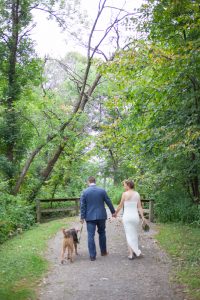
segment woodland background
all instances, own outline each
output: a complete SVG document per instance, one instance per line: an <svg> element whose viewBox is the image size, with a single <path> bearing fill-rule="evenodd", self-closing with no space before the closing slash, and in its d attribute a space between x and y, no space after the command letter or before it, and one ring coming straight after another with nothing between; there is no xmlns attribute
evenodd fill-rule
<svg viewBox="0 0 200 300"><path fill-rule="evenodd" d="M137 189L143 197L155 199L156 220L160 222L180 222L200 226L200 192L199 187L200 161L200 6L197 0L148 0L138 10L127 11L121 7L111 7L107 0L99 1L96 18L92 23L83 12L79 10L79 2L67 0L14 0L0 2L0 173L0 243L20 229L24 230L35 224L35 198L79 197L89 175L96 175L98 183L107 189L112 200L117 203L121 197L123 179L130 178L135 180ZM33 15L36 10L42 11L49 18L55 19L60 27L87 49L87 56L82 55L78 52L68 52L66 46L66 55L62 60L51 57L39 58L35 50L35 45L31 38L31 32L35 25ZM110 24L103 30L97 32L97 25L106 9L111 11ZM81 28L76 32L73 28L77 22ZM106 49L105 44L112 44L112 51Z"/></svg>

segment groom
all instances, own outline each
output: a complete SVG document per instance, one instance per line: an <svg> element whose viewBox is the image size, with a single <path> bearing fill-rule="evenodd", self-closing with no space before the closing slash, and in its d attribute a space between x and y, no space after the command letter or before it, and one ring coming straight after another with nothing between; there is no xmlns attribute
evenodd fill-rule
<svg viewBox="0 0 200 300"><path fill-rule="evenodd" d="M94 238L95 236L96 227L97 227L99 236L99 244L102 256L107 256L106 239L106 235L105 231L107 215L104 203L106 203L110 210L113 216L115 216L115 210L112 203L107 194L105 190L101 188L96 186L96 179L92 175L88 179L88 188L84 190L81 196L80 202L81 216L82 225L85 219L87 225L88 239L88 248L91 262L96 260L96 247Z"/></svg>

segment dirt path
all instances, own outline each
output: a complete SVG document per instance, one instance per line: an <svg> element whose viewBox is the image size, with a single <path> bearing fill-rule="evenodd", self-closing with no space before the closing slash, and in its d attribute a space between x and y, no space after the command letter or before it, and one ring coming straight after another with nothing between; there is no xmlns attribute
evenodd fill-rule
<svg viewBox="0 0 200 300"><path fill-rule="evenodd" d="M112 300L169 300L187 300L182 296L174 292L169 282L170 261L166 255L158 246L152 236L155 232L153 228L150 233L141 233L140 240L140 247L145 257L140 259L135 259L131 261L127 259L127 248L122 224L120 220L111 219L107 223L107 239L109 255L106 257L101 257L98 250L97 260L92 262L88 259L87 244L87 238L85 225L82 233L81 242L79 249L80 256L75 258L75 262L71 264L68 262L62 266L60 263L60 256L62 240L62 234L60 231L50 242L47 258L51 263L51 268L47 276L43 279L38 292L38 300L106 300L104 299ZM80 227L78 223L71 225L73 226Z"/></svg>

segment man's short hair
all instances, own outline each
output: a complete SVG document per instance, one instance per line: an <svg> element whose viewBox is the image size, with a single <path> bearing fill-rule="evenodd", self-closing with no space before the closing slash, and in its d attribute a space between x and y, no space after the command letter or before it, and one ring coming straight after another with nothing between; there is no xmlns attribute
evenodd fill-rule
<svg viewBox="0 0 200 300"><path fill-rule="evenodd" d="M91 183L96 183L96 181L95 177L91 176L88 178L88 182Z"/></svg>

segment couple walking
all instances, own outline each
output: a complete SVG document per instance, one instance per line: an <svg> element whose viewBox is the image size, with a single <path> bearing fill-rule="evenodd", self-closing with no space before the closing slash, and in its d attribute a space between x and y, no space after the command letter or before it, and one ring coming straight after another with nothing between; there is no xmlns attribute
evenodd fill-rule
<svg viewBox="0 0 200 300"><path fill-rule="evenodd" d="M99 244L102 256L106 256L108 254L106 244L106 231L105 233L107 215L105 207L105 203L106 203L111 212L113 217L117 217L117 215L122 208L124 208L123 215L123 223L125 231L129 252L128 258L133 259L136 255L137 257L141 256L141 252L138 246L138 236L139 212L143 221L146 219L144 219L143 210L141 204L140 197L139 193L134 190L134 182L131 180L124 180L124 187L125 191L122 195L121 201L119 205L115 211L115 209L105 190L101 188L96 186L96 179L92 176L88 178L88 188L84 190L81 196L80 202L81 210L81 224L85 220L87 225L88 239L88 248L91 262L92 261L96 260L96 247L94 238L95 236L96 226L98 231L99 237Z"/></svg>

